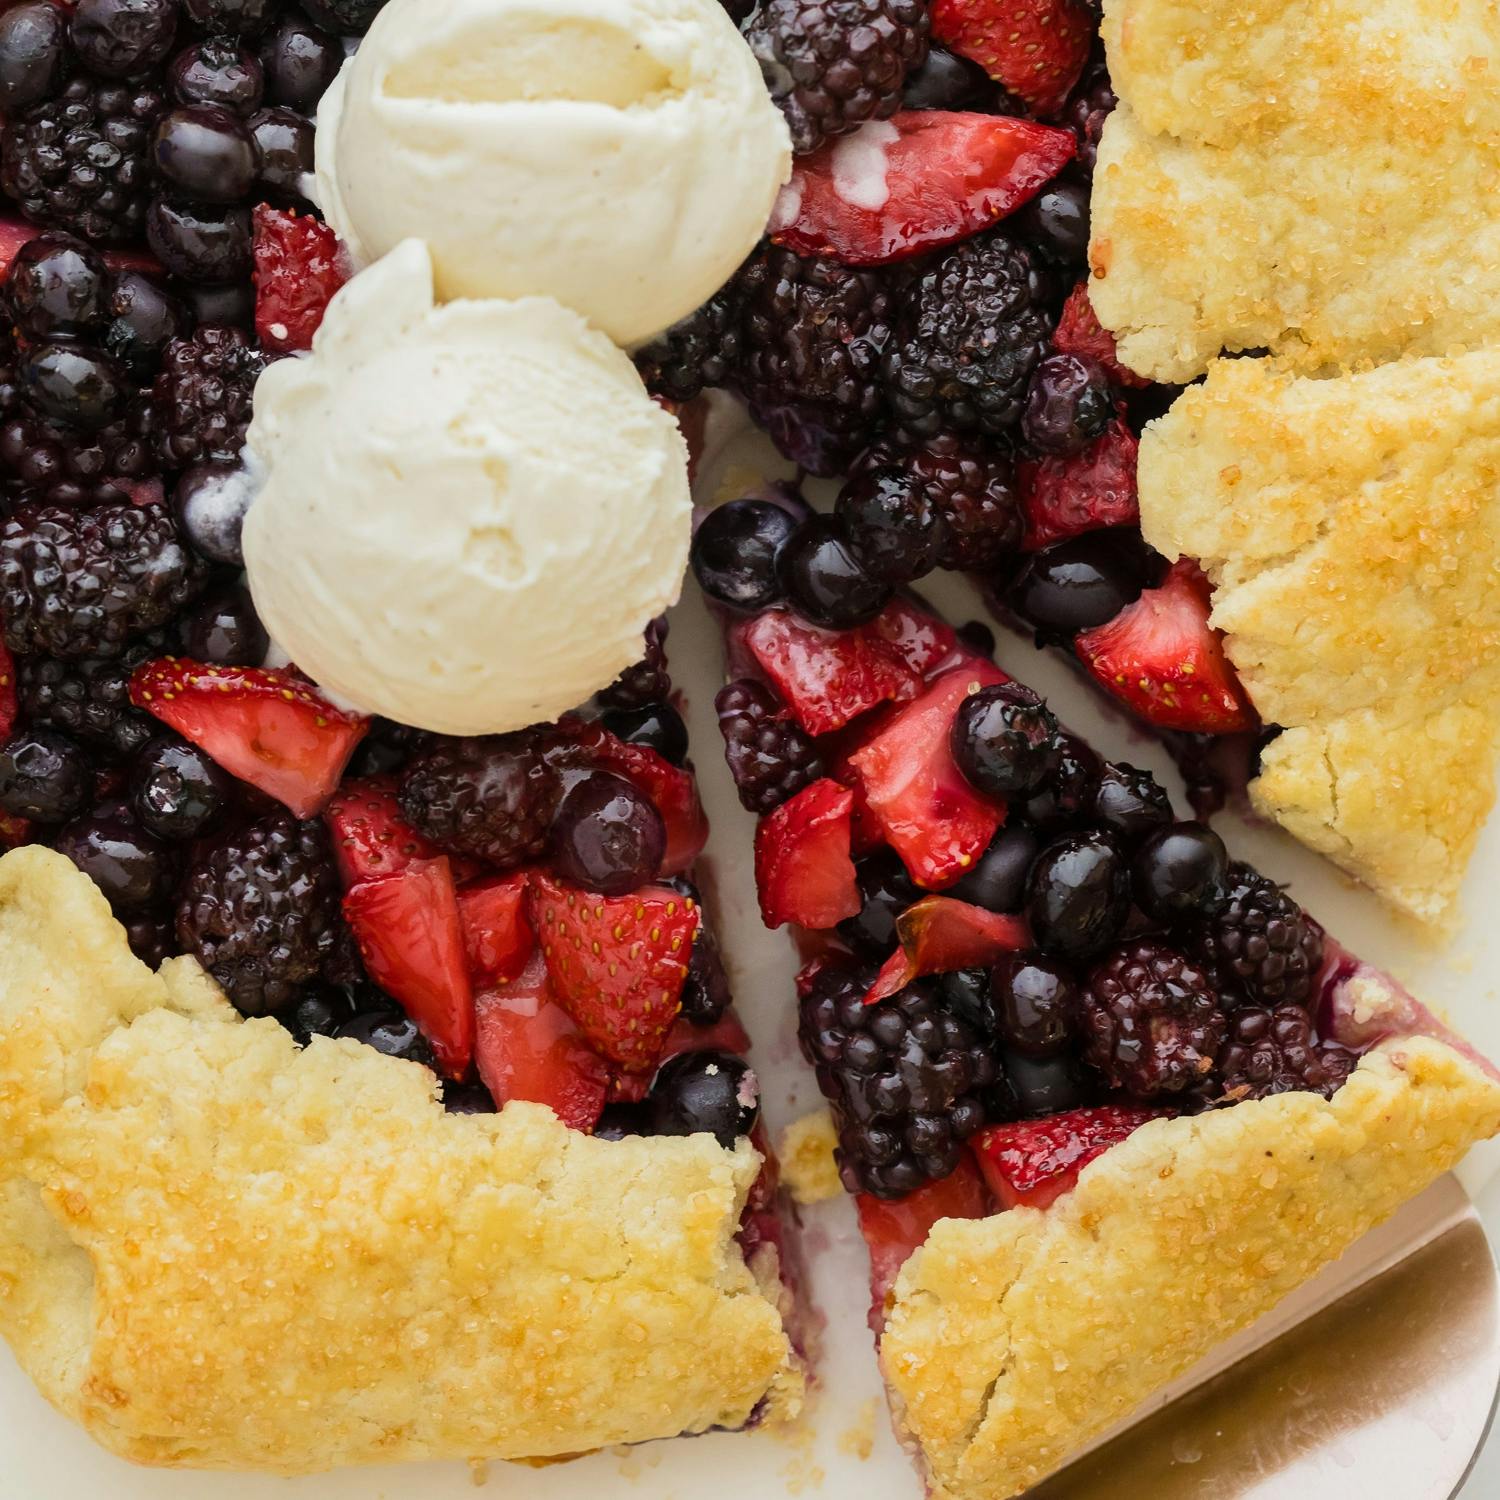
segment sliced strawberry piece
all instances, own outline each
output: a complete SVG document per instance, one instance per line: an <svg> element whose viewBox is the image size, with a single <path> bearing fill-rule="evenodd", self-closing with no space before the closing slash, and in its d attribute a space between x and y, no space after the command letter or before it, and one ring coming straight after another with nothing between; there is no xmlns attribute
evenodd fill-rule
<svg viewBox="0 0 1500 1500"><path fill-rule="evenodd" d="M1135 373L1120 363L1114 335L1102 326L1092 306L1086 280L1078 283L1066 299L1051 343L1056 352L1080 355L1092 358L1104 367L1113 381L1121 385L1144 387L1150 384L1149 379Z"/></svg>
<svg viewBox="0 0 1500 1500"><path fill-rule="evenodd" d="M0 848L10 850L35 841L35 826L30 820L16 816L7 812L0 811Z"/></svg>
<svg viewBox="0 0 1500 1500"><path fill-rule="evenodd" d="M723 1051L743 1056L750 1048L750 1039L739 1021L731 1012L710 1026L696 1025L680 1015L671 1027L651 1071L617 1074L611 1081L610 1099L638 1102L646 1097L655 1072L673 1057L683 1053L708 1050Z"/></svg>
<svg viewBox="0 0 1500 1500"><path fill-rule="evenodd" d="M892 716L864 746L849 757L849 769L858 781L871 816L879 823L886 842L900 855L914 881L925 888L940 889L959 879L987 847L1004 818L1004 804L977 793L957 769L949 747L949 734L960 702L979 688L1010 680L992 662L976 657L971 663L938 676L924 694Z"/></svg>
<svg viewBox="0 0 1500 1500"><path fill-rule="evenodd" d="M967 1154L949 1176L929 1184L898 1200L885 1200L866 1194L857 1195L856 1202L861 1231L870 1252L872 1299L869 1325L878 1336L885 1322L887 1297L905 1263L926 1241L932 1229L942 1219L983 1219L991 1210L983 1179Z"/></svg>
<svg viewBox="0 0 1500 1500"><path fill-rule="evenodd" d="M644 1070L656 1061L679 1011L681 991L700 918L696 905L668 887L648 886L626 897L607 898L575 888L538 872L530 882L530 918L545 957L555 997L579 1025L590 1044L605 1057L627 1069Z"/></svg>
<svg viewBox="0 0 1500 1500"><path fill-rule="evenodd" d="M884 642L912 672L925 679L941 668L960 664L970 654L960 643L956 632L944 622L897 597L864 630Z"/></svg>
<svg viewBox="0 0 1500 1500"><path fill-rule="evenodd" d="M520 974L535 950L535 940L526 912L527 872L517 872L471 884L459 889L457 898L468 964L474 983L487 987L507 983Z"/></svg>
<svg viewBox="0 0 1500 1500"><path fill-rule="evenodd" d="M399 1002L430 1042L439 1065L448 1076L458 1078L467 1072L474 1049L474 1002L465 959L462 929L450 865L446 857L412 862L396 874L358 884L344 897L343 910L371 979Z"/></svg>
<svg viewBox="0 0 1500 1500"><path fill-rule="evenodd" d="M330 832L344 888L398 872L414 861L436 858L440 851L406 822L396 797L396 778L385 776L343 781L322 814Z"/></svg>
<svg viewBox="0 0 1500 1500"><path fill-rule="evenodd" d="M919 977L974 967L988 967L1004 954L1031 946L1030 932L1023 917L998 914L950 897L930 896L917 901L897 918L896 928L901 947L885 962L865 998L866 1005L892 996Z"/></svg>
<svg viewBox="0 0 1500 1500"><path fill-rule="evenodd" d="M127 480L116 478L113 482L127 497L131 504L144 509L163 504L165 500L165 489L162 481L158 478L135 480Z"/></svg>
<svg viewBox="0 0 1500 1500"><path fill-rule="evenodd" d="M1118 1106L1104 1106L1076 1110L1043 1118L990 1126L972 1139L971 1145L991 1192L1006 1209L1023 1206L1044 1209L1074 1187L1081 1169L1150 1120L1170 1115L1171 1111Z"/></svg>
<svg viewBox="0 0 1500 1500"><path fill-rule="evenodd" d="M1211 589L1194 562L1179 559L1159 588L1147 591L1108 622L1076 636L1074 649L1088 670L1111 694L1157 727L1205 734L1224 734L1249 730L1257 719L1224 652L1221 634L1210 625Z"/></svg>
<svg viewBox="0 0 1500 1500"><path fill-rule="evenodd" d="M798 159L773 213L770 227L773 240L806 256L826 256L854 265L884 264L937 248L991 226L1033 197L1077 152L1074 132L1011 117L935 110L901 111L886 121L874 121Z"/></svg>
<svg viewBox="0 0 1500 1500"><path fill-rule="evenodd" d="M331 227L314 218L260 204L254 209L254 280L256 292L255 326L264 348L276 353L287 353L309 349L329 303L352 273L343 246Z"/></svg>
<svg viewBox="0 0 1500 1500"><path fill-rule="evenodd" d="M1081 453L1070 457L1028 457L1018 462L1016 472L1027 523L1022 546L1030 551L1089 530L1140 523L1137 481L1138 440L1124 421L1115 417L1097 440Z"/></svg>
<svg viewBox="0 0 1500 1500"><path fill-rule="evenodd" d="M762 614L746 627L742 640L805 731L816 736L838 729L884 702L909 700L920 688L920 678L882 638L863 629L835 632L807 624L788 611L774 610Z"/></svg>
<svg viewBox="0 0 1500 1500"><path fill-rule="evenodd" d="M14 729L19 711L18 680L13 658L8 648L0 640L0 738L8 738Z"/></svg>
<svg viewBox="0 0 1500 1500"><path fill-rule="evenodd" d="M538 952L512 982L480 990L475 999L476 1023L475 1057L480 1077L499 1106L515 1100L547 1105L569 1127L586 1132L594 1128L605 1104L611 1073L605 1061L588 1046L571 1017L553 997L544 960Z"/></svg>
<svg viewBox="0 0 1500 1500"><path fill-rule="evenodd" d="M759 822L755 838L755 873L764 924L774 929L790 922L812 930L828 929L859 911L861 904L851 855L853 792L827 777L810 784Z"/></svg>
<svg viewBox="0 0 1500 1500"><path fill-rule="evenodd" d="M299 817L312 817L328 802L354 749L368 729L369 719L339 709L320 696L302 676L290 670L208 665L169 656L148 662L134 672L130 689L132 702L182 734L234 775L287 806Z"/></svg>
<svg viewBox="0 0 1500 1500"><path fill-rule="evenodd" d="M11 265L21 248L41 232L36 226L26 221L8 216L0 216L0 278L8 273Z"/></svg>
<svg viewBox="0 0 1500 1500"><path fill-rule="evenodd" d="M1080 0L935 0L932 12L932 39L980 64L995 79L1044 117L1057 115L1079 78L1089 55L1094 29L1093 19Z"/></svg>
<svg viewBox="0 0 1500 1500"><path fill-rule="evenodd" d="M590 728L585 750L592 763L623 775L650 799L664 820L667 839L661 874L670 875L685 872L703 850L709 831L694 777L685 769L677 767L649 747L623 742L596 724Z"/></svg>

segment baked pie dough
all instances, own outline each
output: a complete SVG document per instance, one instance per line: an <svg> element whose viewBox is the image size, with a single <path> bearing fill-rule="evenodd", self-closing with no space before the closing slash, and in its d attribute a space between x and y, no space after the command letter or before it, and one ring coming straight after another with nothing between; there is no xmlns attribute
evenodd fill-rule
<svg viewBox="0 0 1500 1500"><path fill-rule="evenodd" d="M1418 358L1332 379L1299 378L1270 360L1221 360L1142 436L1139 471L1142 530L1159 551L1198 558L1215 585L1212 622L1227 632L1227 651L1262 718L1285 729L1266 747L1251 794L1256 807L1412 915L1439 926L1450 917L1464 870L1493 802L1500 716L1500 351L1485 350L1450 359Z"/></svg>
<svg viewBox="0 0 1500 1500"><path fill-rule="evenodd" d="M760 1159L747 1144L726 1152L707 1135L603 1142L564 1128L546 1108L515 1103L494 1116L446 1115L427 1071L354 1042L317 1039L302 1051L275 1020L243 1021L190 959L172 961L157 975L136 960L94 885L58 854L30 846L0 858L0 1328L43 1393L111 1450L140 1463L295 1473L393 1459L557 1456L792 1413L803 1378L781 1314L775 1264L746 1265L733 1236Z"/></svg>
<svg viewBox="0 0 1500 1500"><path fill-rule="evenodd" d="M1492 0L1106 0L1103 34L1120 105L1105 125L1094 182L1091 301L1131 370L1177 383L1199 374L1220 351L1264 348L1312 367L1386 361L1403 353L1449 354L1500 340L1500 30Z"/></svg>

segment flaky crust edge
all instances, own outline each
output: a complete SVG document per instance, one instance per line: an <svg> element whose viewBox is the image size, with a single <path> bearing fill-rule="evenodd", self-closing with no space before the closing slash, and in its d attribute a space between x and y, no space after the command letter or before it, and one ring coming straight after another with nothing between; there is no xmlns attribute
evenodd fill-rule
<svg viewBox="0 0 1500 1500"><path fill-rule="evenodd" d="M0 858L0 1330L45 1397L115 1453L144 1464L302 1473L344 1464L437 1458L544 1458L794 1414L804 1385L772 1263L746 1264L733 1237L760 1160L747 1144L730 1153L705 1136L603 1142L569 1131L541 1106L513 1105L490 1117L446 1115L427 1071L353 1043L318 1039L300 1052L275 1021L242 1021L192 960L173 960L157 975L138 962L94 886L57 854L32 846Z"/></svg>
<svg viewBox="0 0 1500 1500"><path fill-rule="evenodd" d="M1152 1122L1084 1169L1076 1189L1047 1210L1020 1209L977 1221L942 1221L900 1274L881 1346L882 1363L903 1433L921 1453L935 1500L1005 1500L1036 1483L1232 1334L1246 1327L1456 1163L1474 1142L1500 1132L1500 1084L1474 1060L1440 1041L1410 1037L1376 1047L1332 1100L1292 1093L1205 1115Z"/></svg>

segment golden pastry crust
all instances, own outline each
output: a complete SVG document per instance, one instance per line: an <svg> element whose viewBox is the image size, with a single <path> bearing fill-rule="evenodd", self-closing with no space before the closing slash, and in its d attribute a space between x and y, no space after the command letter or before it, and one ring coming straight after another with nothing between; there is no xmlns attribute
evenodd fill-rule
<svg viewBox="0 0 1500 1500"><path fill-rule="evenodd" d="M1492 188L1500 166L1500 33L1490 0L1107 0L1103 33L1120 105L1105 126L1094 182L1091 299L1130 368L1164 381L1187 381L1223 349L1265 348L1315 366L1385 361L1402 353L1453 354L1500 338L1500 207Z"/></svg>
<svg viewBox="0 0 1500 1500"><path fill-rule="evenodd" d="M1084 1169L1076 1189L1047 1210L1020 1209L981 1220L942 1220L901 1273L880 1353L901 1423L927 1460L935 1500L1005 1500L1033 1485L1231 1334L1247 1326L1457 1161L1474 1141L1500 1131L1500 1084L1478 1064L1441 1042L1422 1038L1386 1043L1368 1056L1333 1100L1290 1093L1198 1117L1153 1121Z"/></svg>
<svg viewBox="0 0 1500 1500"><path fill-rule="evenodd" d="M780 1316L743 1261L732 1236L759 1160L747 1144L727 1153L707 1137L602 1142L567 1130L543 1107L516 1104L491 1117L446 1115L427 1071L349 1041L318 1039L301 1051L274 1020L243 1022L189 960L154 974L136 961L94 886L60 856L33 846L0 859L0 1329L45 1395L117 1454L151 1464L299 1472L394 1459L554 1456L747 1421L757 1409L788 1414L798 1403L802 1378Z"/></svg>
<svg viewBox="0 0 1500 1500"><path fill-rule="evenodd" d="M804 1115L787 1126L779 1140L777 1153L783 1181L797 1203L807 1205L834 1199L843 1192L835 1155L837 1136L830 1110L823 1108Z"/></svg>
<svg viewBox="0 0 1500 1500"><path fill-rule="evenodd" d="M1142 532L1163 553L1199 558L1215 585L1213 621L1228 633L1227 650L1264 721L1286 728L1266 749L1252 795L1259 809L1424 923L1444 924L1493 799L1500 726L1500 367L1500 350L1451 359L1417 358L1330 380L1299 378L1265 360L1221 360L1143 435L1139 469Z"/></svg>

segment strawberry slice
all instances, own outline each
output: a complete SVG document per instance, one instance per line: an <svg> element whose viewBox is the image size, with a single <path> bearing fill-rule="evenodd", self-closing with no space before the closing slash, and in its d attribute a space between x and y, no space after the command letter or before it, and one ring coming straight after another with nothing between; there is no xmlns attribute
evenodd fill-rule
<svg viewBox="0 0 1500 1500"><path fill-rule="evenodd" d="M952 1173L898 1200L884 1200L865 1193L855 1197L860 1227L870 1253L872 1299L869 1320L872 1329L878 1336L885 1322L887 1298L907 1258L924 1244L934 1226L942 1219L983 1219L991 1210L983 1179L972 1161L966 1154Z"/></svg>
<svg viewBox="0 0 1500 1500"><path fill-rule="evenodd" d="M1002 954L1030 947L1031 935L1023 917L998 914L950 897L930 896L917 901L897 918L896 931L901 945L882 966L864 1001L869 1005L895 994L918 977L993 964Z"/></svg>
<svg viewBox="0 0 1500 1500"><path fill-rule="evenodd" d="M955 630L942 621L898 597L892 600L864 630L886 644L906 666L924 680L942 668L959 665L972 654L960 642Z"/></svg>
<svg viewBox="0 0 1500 1500"><path fill-rule="evenodd" d="M648 886L625 897L607 898L575 888L538 872L530 882L530 918L542 948L555 997L577 1023L590 1044L606 1058L630 1070L645 1070L656 1061L679 1011L681 991L700 918L696 905L668 887Z"/></svg>
<svg viewBox="0 0 1500 1500"><path fill-rule="evenodd" d="M743 642L806 732L817 735L835 731L882 702L910 700L920 688L920 677L882 637L866 628L837 632L816 627L783 610L771 610L757 617L743 630Z"/></svg>
<svg viewBox="0 0 1500 1500"><path fill-rule="evenodd" d="M546 1104L568 1127L585 1132L592 1130L604 1108L610 1080L608 1065L587 1045L571 1017L553 997L544 960L538 952L513 981L480 991L475 998L476 1026L475 1058L479 1075L499 1106L514 1100Z"/></svg>
<svg viewBox="0 0 1500 1500"><path fill-rule="evenodd" d="M940 889L961 878L985 850L1004 818L1004 803L980 795L959 772L949 748L950 731L960 702L979 688L1010 680L986 659L979 658L937 677L923 695L894 714L864 746L848 757L849 770L857 779L871 818L879 824L886 842L900 855L914 881L923 888Z"/></svg>
<svg viewBox="0 0 1500 1500"><path fill-rule="evenodd" d="M689 771L674 765L650 747L623 742L595 723L587 732L586 755L595 764L624 776L649 798L663 818L667 839L661 874L678 874L688 869L705 847L709 830L694 778Z"/></svg>
<svg viewBox="0 0 1500 1500"><path fill-rule="evenodd" d="M1080 76L1088 57L1094 32L1093 19L1080 0L935 0L932 11L932 39L980 64L996 80L1044 117L1058 115Z"/></svg>
<svg viewBox="0 0 1500 1500"><path fill-rule="evenodd" d="M16 848L26 844L36 842L35 825L29 820L0 810L0 847L7 850Z"/></svg>
<svg viewBox="0 0 1500 1500"><path fill-rule="evenodd" d="M770 225L772 240L807 256L827 256L852 265L884 264L940 247L993 225L1034 196L1076 154L1077 140L1072 131L1011 117L932 110L903 111L884 121L873 121L794 161L792 175L778 200Z"/></svg>
<svg viewBox="0 0 1500 1500"><path fill-rule="evenodd" d="M1257 719L1223 650L1222 635L1210 625L1211 589L1196 564L1186 558L1175 563L1160 588L1147 591L1110 621L1076 636L1074 649L1087 669L1111 694L1158 728L1224 735L1253 728Z"/></svg>
<svg viewBox="0 0 1500 1500"><path fill-rule="evenodd" d="M261 204L253 210L254 283L256 292L255 327L263 346L274 353L288 353L310 349L329 302L349 278L350 269L344 248L332 228L315 218Z"/></svg>
<svg viewBox="0 0 1500 1500"><path fill-rule="evenodd" d="M684 1053L709 1050L723 1051L742 1056L749 1051L750 1039L739 1021L731 1012L710 1026L696 1025L680 1015L670 1029L651 1071L618 1074L611 1080L610 1099L638 1103L645 1098L656 1071L673 1057Z"/></svg>
<svg viewBox="0 0 1500 1500"><path fill-rule="evenodd" d="M399 1002L430 1042L439 1065L449 1077L460 1078L468 1071L474 1048L474 1002L465 959L462 929L450 865L446 858L414 861L397 873L357 885L344 896L343 910L371 979Z"/></svg>
<svg viewBox="0 0 1500 1500"><path fill-rule="evenodd" d="M1074 456L1027 457L1017 462L1016 473L1026 520L1023 548L1030 551L1086 531L1115 526L1140 524L1137 480L1138 440L1124 421L1116 417L1087 449Z"/></svg>
<svg viewBox="0 0 1500 1500"><path fill-rule="evenodd" d="M367 880L397 873L415 861L436 858L440 851L406 822L396 797L396 779L393 775L343 781L322 814L331 834L341 878L346 889Z"/></svg>
<svg viewBox="0 0 1500 1500"><path fill-rule="evenodd" d="M19 712L18 680L13 657L4 642L0 639L0 738L8 738L14 729Z"/></svg>
<svg viewBox="0 0 1500 1500"><path fill-rule="evenodd" d="M1043 1118L992 1126L979 1133L970 1143L991 1192L1006 1209L1022 1206L1044 1209L1073 1188L1083 1168L1150 1120L1171 1115L1171 1111L1118 1106L1084 1108Z"/></svg>
<svg viewBox="0 0 1500 1500"><path fill-rule="evenodd" d="M458 890L457 898L467 959L473 982L487 986L501 985L517 978L535 950L535 939L525 911L528 875L522 871L473 883Z"/></svg>
<svg viewBox="0 0 1500 1500"><path fill-rule="evenodd" d="M1091 304L1087 280L1076 284L1066 300L1052 338L1052 347L1055 352L1076 354L1094 359L1103 366L1115 383L1128 386L1143 387L1150 385L1149 379L1130 370L1120 362L1114 335L1102 326Z"/></svg>
<svg viewBox="0 0 1500 1500"><path fill-rule="evenodd" d="M291 670L208 665L168 656L145 663L133 674L130 687L131 700L198 746L232 774L284 804L299 817L312 817L329 801L354 750L368 729L369 719L339 709L320 696L303 677Z"/></svg>
<svg viewBox="0 0 1500 1500"><path fill-rule="evenodd" d="M853 792L827 777L812 783L760 821L755 834L755 874L764 924L772 929L790 922L812 930L825 930L860 911L861 903L851 855Z"/></svg>

